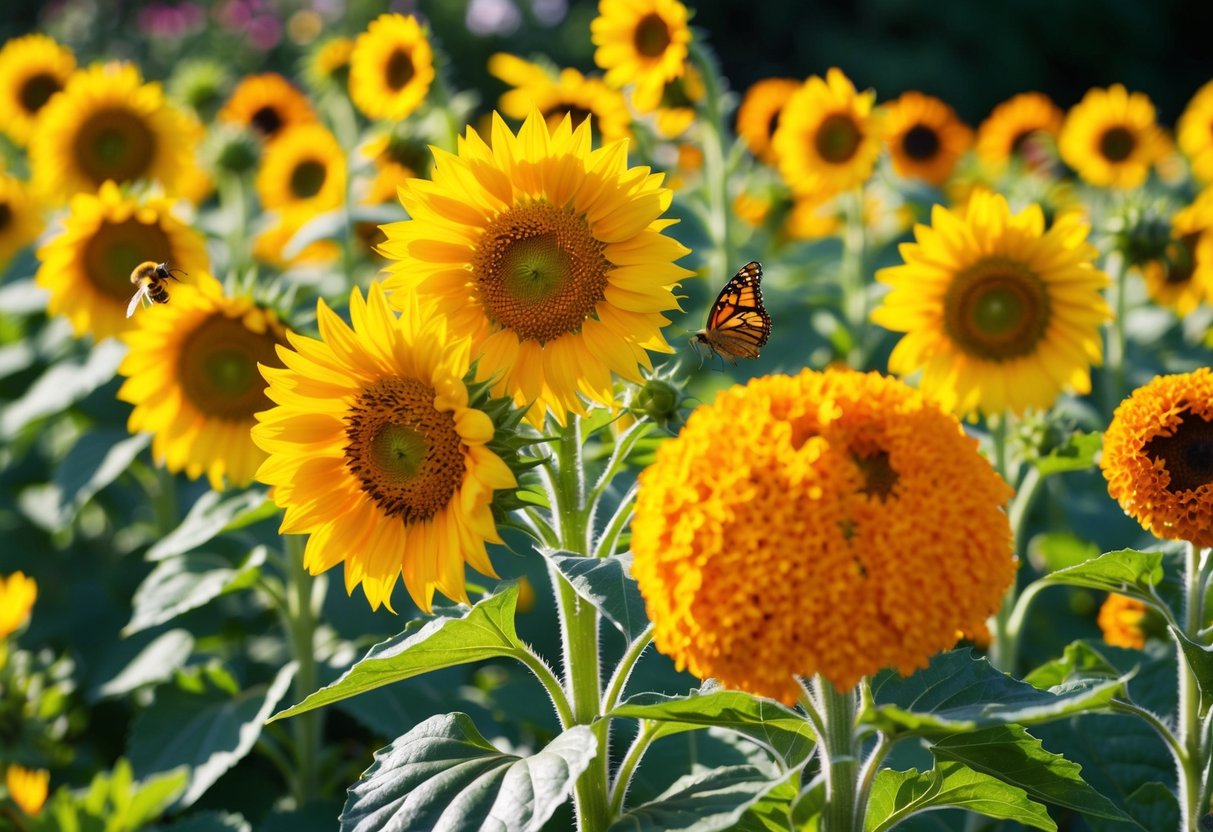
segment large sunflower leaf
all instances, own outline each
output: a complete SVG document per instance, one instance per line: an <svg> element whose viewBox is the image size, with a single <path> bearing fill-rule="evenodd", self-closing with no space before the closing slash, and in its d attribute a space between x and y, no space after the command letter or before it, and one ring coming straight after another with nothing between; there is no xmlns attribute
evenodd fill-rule
<svg viewBox="0 0 1213 832"><path fill-rule="evenodd" d="M1043 583L1076 586L1124 594L1148 601L1153 601L1152 588L1164 579L1163 554L1158 552L1144 552L1126 549L1103 553L1098 557L1077 565L1054 571L1040 579Z"/></svg>
<svg viewBox="0 0 1213 832"><path fill-rule="evenodd" d="M83 358L65 359L51 366L30 386L22 397L0 408L0 440L9 441L33 422L44 417L61 412L112 380L127 350L125 345L115 340L106 340L94 346Z"/></svg>
<svg viewBox="0 0 1213 832"><path fill-rule="evenodd" d="M306 697L302 702L274 715L270 721L291 717L359 694L363 692L439 669L491 658L516 655L524 649L515 632L515 610L519 591L517 583L506 583L493 595L485 598L469 609L455 608L438 614L418 629L409 629L375 646L335 682Z"/></svg>
<svg viewBox="0 0 1213 832"><path fill-rule="evenodd" d="M245 559L238 567L222 556L206 553L192 553L161 561L144 580L134 594L132 619L123 630L124 635L130 635L166 622L184 613L202 606L225 593L243 586L255 578L266 559L266 547L258 546L251 550Z"/></svg>
<svg viewBox="0 0 1213 832"><path fill-rule="evenodd" d="M564 554L559 551L544 551L545 555L551 559L578 595L596 607L630 642L639 636L649 624L644 603L636 582L629 573L631 554L600 558Z"/></svg>
<svg viewBox="0 0 1213 832"><path fill-rule="evenodd" d="M751 766L729 766L682 777L656 799L629 810L610 826L608 832L711 832L733 828L747 811L765 796L796 775L772 780L758 768Z"/></svg>
<svg viewBox="0 0 1213 832"><path fill-rule="evenodd" d="M422 828L436 832L468 832L505 829L535 832L570 795L576 780L597 753L597 740L587 726L573 726L531 757L503 753L483 738L466 714L454 713L430 717L375 755L375 762L350 790L341 819L340 832L388 832Z"/></svg>
<svg viewBox="0 0 1213 832"><path fill-rule="evenodd" d="M1079 432L1070 436L1063 444L1035 462L1034 466L1042 476L1047 476L1074 471L1089 470L1095 465L1095 458L1102 447L1103 437L1101 433L1087 433Z"/></svg>
<svg viewBox="0 0 1213 832"><path fill-rule="evenodd" d="M266 489L252 488L229 496L213 491L207 491L192 505L183 521L171 532L151 547L145 555L147 560L157 561L192 551L225 531L271 515L277 511L276 506L266 500Z"/></svg>
<svg viewBox="0 0 1213 832"><path fill-rule="evenodd" d="M132 462L151 441L151 434L139 434L132 436L124 429L112 428L100 428L83 435L71 449L56 470L53 483L59 499L59 524L68 525L81 508L95 495L125 472Z"/></svg>
<svg viewBox="0 0 1213 832"><path fill-rule="evenodd" d="M1056 832L1057 828L1044 806L1032 800L1024 790L954 761L941 761L928 772L884 770L878 772L872 784L864 826L865 832L886 832L907 818L920 812L951 806L957 807L998 819L1012 820L1048 832Z"/></svg>

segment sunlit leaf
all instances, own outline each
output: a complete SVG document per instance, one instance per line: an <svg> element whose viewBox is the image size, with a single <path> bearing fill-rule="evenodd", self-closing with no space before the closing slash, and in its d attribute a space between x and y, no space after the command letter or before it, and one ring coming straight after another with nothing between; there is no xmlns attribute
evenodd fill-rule
<svg viewBox="0 0 1213 832"><path fill-rule="evenodd" d="M122 632L129 635L166 622L186 612L202 606L234 587L243 586L250 576L256 575L266 558L266 547L258 546L253 549L238 567L222 556L205 553L192 553L162 560L147 577L134 594L132 619Z"/></svg>
<svg viewBox="0 0 1213 832"><path fill-rule="evenodd" d="M772 780L759 769L751 766L729 766L682 777L656 799L629 810L608 828L610 832L713 832L732 828L748 809L784 782L786 778Z"/></svg>
<svg viewBox="0 0 1213 832"><path fill-rule="evenodd" d="M545 552L579 595L591 603L630 641L640 635L649 624L643 600L636 583L629 573L631 560L630 554L601 558L584 557L553 552Z"/></svg>
<svg viewBox="0 0 1213 832"><path fill-rule="evenodd" d="M230 527L234 528L242 523L246 515L258 512L266 501L266 490L259 488L254 488L225 497L222 493L208 490L193 504L183 521L169 534L150 547L145 558L153 562L189 552L208 542Z"/></svg>
<svg viewBox="0 0 1213 832"><path fill-rule="evenodd" d="M932 770L921 773L913 769L906 771L883 770L877 773L872 785L864 828L865 832L885 832L912 815L941 807L953 806L998 819L1012 820L1048 832L1054 832L1057 828L1044 806L1030 799L1023 790L983 773L977 772L959 763L941 760Z"/></svg>

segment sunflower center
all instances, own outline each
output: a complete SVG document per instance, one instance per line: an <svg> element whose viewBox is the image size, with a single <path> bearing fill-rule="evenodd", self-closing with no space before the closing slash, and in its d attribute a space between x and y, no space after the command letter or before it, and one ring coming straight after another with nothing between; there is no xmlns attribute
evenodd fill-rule
<svg viewBox="0 0 1213 832"><path fill-rule="evenodd" d="M27 78L20 88L18 94L19 100L23 109L32 115L36 113L44 106L51 96L62 89L60 82L56 77L48 73L38 73Z"/></svg>
<svg viewBox="0 0 1213 832"><path fill-rule="evenodd" d="M316 196L322 189L326 179L327 168L321 161L308 159L301 162L294 167L291 173L289 187L293 197L300 199L306 199Z"/></svg>
<svg viewBox="0 0 1213 832"><path fill-rule="evenodd" d="M634 32L634 45L638 53L645 58L655 58L660 57L671 43L672 39L668 25L658 13L648 13L637 22Z"/></svg>
<svg viewBox="0 0 1213 832"><path fill-rule="evenodd" d="M156 148L155 138L149 126L139 114L123 108L98 111L82 125L77 134L73 146L73 152L76 163L81 172L99 186L108 178L120 183L139 179L151 166Z"/></svg>
<svg viewBox="0 0 1213 832"><path fill-rule="evenodd" d="M934 158L939 151L941 145L938 133L931 127L921 124L917 124L905 133L902 142L903 150L907 156L915 160L924 161Z"/></svg>
<svg viewBox="0 0 1213 832"><path fill-rule="evenodd" d="M1020 263L1000 257L989 257L958 273L947 290L944 300L944 327L949 336L969 354L992 361L1003 361L1031 354L1045 334L1050 316L1049 300L1046 287L1040 278Z"/></svg>
<svg viewBox="0 0 1213 832"><path fill-rule="evenodd" d="M858 150L862 137L860 129L853 118L843 113L836 113L828 116L822 121L815 134L814 141L818 155L828 163L843 164L850 160Z"/></svg>
<svg viewBox="0 0 1213 832"><path fill-rule="evenodd" d="M402 49L395 49L386 63L385 74L387 86L393 91L398 91L405 87L415 75L415 68L410 54Z"/></svg>
<svg viewBox="0 0 1213 832"><path fill-rule="evenodd" d="M592 111L574 104L560 103L548 109L544 116L551 132L563 122L566 115L570 116L571 126L575 130L588 118L592 115Z"/></svg>
<svg viewBox="0 0 1213 832"><path fill-rule="evenodd" d="M1213 422L1188 411L1186 418L1174 429L1173 435L1154 437L1143 446L1144 453L1154 461L1161 461L1171 478L1165 489L1174 494L1196 490L1213 482Z"/></svg>
<svg viewBox="0 0 1213 832"><path fill-rule="evenodd" d="M272 137L280 131L284 124L284 119L277 108L268 104L256 110L249 119L252 127L266 137Z"/></svg>
<svg viewBox="0 0 1213 832"><path fill-rule="evenodd" d="M124 301L132 294L130 279L131 272L139 263L149 260L157 263L174 261L172 243L162 228L156 224L144 224L132 217L120 223L102 223L84 245L82 262L84 274L95 289L105 295Z"/></svg>
<svg viewBox="0 0 1213 832"><path fill-rule="evenodd" d="M346 419L348 444L345 450L346 465L385 514L412 523L429 519L449 504L462 482L465 466L462 441L456 429L453 412L436 410L434 388L419 380L408 378L384 378L362 389Z"/></svg>
<svg viewBox="0 0 1213 832"><path fill-rule="evenodd" d="M1130 130L1122 126L1115 126L1106 130L1101 136L1099 142L1099 149L1101 154L1107 161L1115 163L1126 161L1132 153L1136 145L1136 138Z"/></svg>
<svg viewBox="0 0 1213 832"><path fill-rule="evenodd" d="M13 218L13 213L9 203L0 203L0 235L4 232L12 222Z"/></svg>
<svg viewBox="0 0 1213 832"><path fill-rule="evenodd" d="M1010 153L1021 155L1024 153L1027 144L1036 131L1033 129L1019 131L1013 138L1010 145Z"/></svg>
<svg viewBox="0 0 1213 832"><path fill-rule="evenodd" d="M1190 281L1195 271L1195 250L1201 235L1200 231L1182 236L1167 246L1167 259L1165 275L1165 282L1169 285L1178 286L1186 284Z"/></svg>
<svg viewBox="0 0 1213 832"><path fill-rule="evenodd" d="M489 318L500 327L513 329L520 339L543 343L580 330L582 324L604 298L610 263L603 254L606 244L594 238L585 217L543 201L514 207L495 218L485 230L472 261L477 295Z"/></svg>
<svg viewBox="0 0 1213 832"><path fill-rule="evenodd" d="M216 312L205 319L183 338L178 363L178 373L184 395L197 410L209 417L233 421L251 420L254 414L273 406L264 391L267 385L257 367L258 363L274 367L283 367L274 347L282 342L269 330L254 333L241 321Z"/></svg>
<svg viewBox="0 0 1213 832"><path fill-rule="evenodd" d="M889 462L889 454L885 451L878 451L865 456L855 456L855 462L864 480L864 484L860 491L861 493L878 498L882 501L887 500L899 478L898 474L891 466Z"/></svg>

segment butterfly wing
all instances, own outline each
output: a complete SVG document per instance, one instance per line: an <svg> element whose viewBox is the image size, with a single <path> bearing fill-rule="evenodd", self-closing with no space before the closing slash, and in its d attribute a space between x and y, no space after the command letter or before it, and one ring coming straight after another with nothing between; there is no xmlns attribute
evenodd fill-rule
<svg viewBox="0 0 1213 832"><path fill-rule="evenodd" d="M735 363L735 358L756 358L770 337L771 319L764 307L761 292L762 269L760 263L752 261L741 268L728 282L719 294L708 317L706 328L698 334L698 339L709 346L713 351Z"/></svg>

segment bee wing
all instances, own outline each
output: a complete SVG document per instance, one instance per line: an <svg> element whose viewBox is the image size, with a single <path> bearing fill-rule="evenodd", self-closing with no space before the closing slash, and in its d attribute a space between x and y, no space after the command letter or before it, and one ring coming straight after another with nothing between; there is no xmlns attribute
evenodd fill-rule
<svg viewBox="0 0 1213 832"><path fill-rule="evenodd" d="M147 286L144 285L139 288L129 302L125 317L129 318L132 317L138 304L147 293Z"/></svg>

